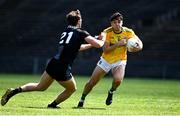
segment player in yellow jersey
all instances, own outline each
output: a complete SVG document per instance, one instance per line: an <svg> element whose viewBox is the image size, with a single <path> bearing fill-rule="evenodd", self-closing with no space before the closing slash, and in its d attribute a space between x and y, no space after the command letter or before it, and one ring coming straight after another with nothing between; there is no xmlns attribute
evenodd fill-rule
<svg viewBox="0 0 180 116"><path fill-rule="evenodd" d="M106 101L106 105L110 105L112 102L113 93L120 85L124 77L126 64L127 60L127 51L126 44L128 39L134 37L135 37L141 41L138 37L134 32L133 30L122 26L123 24L123 17L119 12L115 12L110 18L110 20L111 26L106 29L102 32L106 39L105 43L103 47L103 52L101 57L95 69L94 70L90 79L86 84L83 91L81 98L78 104L78 107L83 107L85 98L92 89L98 82L101 78L107 74L110 70L112 71L113 79L112 86L110 90L108 91L108 95ZM140 50L140 46L138 45L132 50L134 50L133 52Z"/></svg>

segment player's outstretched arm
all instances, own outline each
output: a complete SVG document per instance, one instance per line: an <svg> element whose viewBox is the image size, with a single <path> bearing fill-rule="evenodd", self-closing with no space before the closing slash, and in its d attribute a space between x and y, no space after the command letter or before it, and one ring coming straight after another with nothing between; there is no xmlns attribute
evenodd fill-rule
<svg viewBox="0 0 180 116"><path fill-rule="evenodd" d="M105 35L106 37L105 33L101 33L98 38L99 39L94 38L96 37L88 36L85 38L86 42L87 42L93 46L94 47L99 48L103 46L105 41L105 37L106 39Z"/></svg>
<svg viewBox="0 0 180 116"><path fill-rule="evenodd" d="M91 44L82 44L80 47L79 51L81 51L89 49L93 47Z"/></svg>

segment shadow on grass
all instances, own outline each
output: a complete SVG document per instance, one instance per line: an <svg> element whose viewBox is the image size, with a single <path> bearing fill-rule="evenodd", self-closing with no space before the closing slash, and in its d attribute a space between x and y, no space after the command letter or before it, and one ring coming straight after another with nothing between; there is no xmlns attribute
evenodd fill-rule
<svg viewBox="0 0 180 116"><path fill-rule="evenodd" d="M25 107L23 108L28 108L41 109L62 109L60 107L54 108L43 107L33 106L34 107L30 106L32 107Z"/></svg>
<svg viewBox="0 0 180 116"><path fill-rule="evenodd" d="M72 109L83 109L81 110L85 109L98 110L106 110L106 108L102 108L92 107L94 108L90 107L84 107L80 108L76 107L72 107ZM56 108L52 108L42 107L35 106L31 106L29 107L23 107L26 108L41 109L61 109L61 107Z"/></svg>
<svg viewBox="0 0 180 116"><path fill-rule="evenodd" d="M72 109L85 109L98 110L106 110L106 108L102 108L92 107L94 108L90 107L80 107L82 108L76 107L72 107Z"/></svg>

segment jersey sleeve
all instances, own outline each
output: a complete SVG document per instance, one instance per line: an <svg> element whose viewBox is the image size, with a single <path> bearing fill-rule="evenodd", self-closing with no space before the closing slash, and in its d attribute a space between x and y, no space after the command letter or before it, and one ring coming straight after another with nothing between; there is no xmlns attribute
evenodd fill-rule
<svg viewBox="0 0 180 116"><path fill-rule="evenodd" d="M135 36L135 34L133 30L126 27L123 27L123 29L126 33L126 37L129 38L131 38Z"/></svg>
<svg viewBox="0 0 180 116"><path fill-rule="evenodd" d="M84 39L85 38L90 35L87 31L83 30L80 30L80 37Z"/></svg>

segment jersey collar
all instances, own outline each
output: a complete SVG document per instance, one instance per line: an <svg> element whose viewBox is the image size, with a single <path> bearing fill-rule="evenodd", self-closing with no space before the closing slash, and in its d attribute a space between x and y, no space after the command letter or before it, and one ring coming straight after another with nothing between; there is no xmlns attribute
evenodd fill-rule
<svg viewBox="0 0 180 116"><path fill-rule="evenodd" d="M116 34L118 34L122 33L123 29L121 26L121 31L119 32L115 32L114 30L112 31Z"/></svg>
<svg viewBox="0 0 180 116"><path fill-rule="evenodd" d="M79 27L68 25L68 29L69 28L77 29Z"/></svg>

